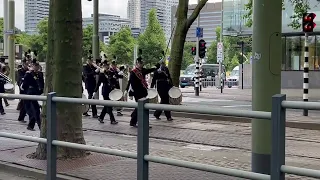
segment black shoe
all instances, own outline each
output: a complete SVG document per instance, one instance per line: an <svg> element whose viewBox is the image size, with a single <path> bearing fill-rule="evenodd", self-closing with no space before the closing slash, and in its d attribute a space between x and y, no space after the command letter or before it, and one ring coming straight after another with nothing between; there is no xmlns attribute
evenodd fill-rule
<svg viewBox="0 0 320 180"><path fill-rule="evenodd" d="M87 113L83 113L83 116L87 116L85 117L91 116Z"/></svg>
<svg viewBox="0 0 320 180"><path fill-rule="evenodd" d="M153 116L157 119L155 120L160 120L162 119L158 116Z"/></svg>
<svg viewBox="0 0 320 180"><path fill-rule="evenodd" d="M166 119L169 121L170 121L174 120L171 118Z"/></svg>
<svg viewBox="0 0 320 180"><path fill-rule="evenodd" d="M1 112L1 115L5 115L6 113L5 112Z"/></svg>
<svg viewBox="0 0 320 180"><path fill-rule="evenodd" d="M93 115L92 118L99 118L99 116L97 115Z"/></svg>
<svg viewBox="0 0 320 180"><path fill-rule="evenodd" d="M32 127L31 129L28 125L27 130L34 131L35 131Z"/></svg>
<svg viewBox="0 0 320 180"><path fill-rule="evenodd" d="M6 107L10 106L10 104L5 104Z"/></svg>
<svg viewBox="0 0 320 180"><path fill-rule="evenodd" d="M98 120L100 123L104 123L104 120L100 118L98 118Z"/></svg>
<svg viewBox="0 0 320 180"><path fill-rule="evenodd" d="M117 112L117 116L122 116L124 115L120 112Z"/></svg>
<svg viewBox="0 0 320 180"><path fill-rule="evenodd" d="M118 124L118 122L114 120L115 121L111 121L111 124L114 125Z"/></svg>
<svg viewBox="0 0 320 180"><path fill-rule="evenodd" d="M17 120L22 123L26 123L26 121L24 120Z"/></svg>

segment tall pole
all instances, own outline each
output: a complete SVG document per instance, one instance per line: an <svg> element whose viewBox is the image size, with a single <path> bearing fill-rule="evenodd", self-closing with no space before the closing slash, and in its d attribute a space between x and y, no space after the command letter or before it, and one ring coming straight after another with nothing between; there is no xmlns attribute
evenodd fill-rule
<svg viewBox="0 0 320 180"><path fill-rule="evenodd" d="M241 59L241 85L242 83L241 88L244 89L244 84L243 86L244 80L244 76L243 78L244 72L243 68L244 58L244 41L241 41L241 50L242 54Z"/></svg>
<svg viewBox="0 0 320 180"><path fill-rule="evenodd" d="M195 63L196 61L196 69L195 74L196 72L195 85L195 96L199 96L199 90L200 92L199 86L200 70L199 71L200 66L199 68L200 63L199 58L199 48L200 50L199 43L200 37L198 36L197 35L196 51L196 55L195 59L196 57ZM200 24L200 12L197 18L197 28L199 28ZM200 1L201 0L198 0L198 5Z"/></svg>
<svg viewBox="0 0 320 180"><path fill-rule="evenodd" d="M99 34L98 36L99 30L99 0L94 0L93 3L93 46L92 44L93 59L95 60L99 58Z"/></svg>
<svg viewBox="0 0 320 180"><path fill-rule="evenodd" d="M9 30L13 33L8 36L8 51L9 61L10 75L9 75L14 85L15 79L15 39L14 41L15 35L15 31L14 33L15 27L15 2L14 0L10 0L9 3L8 10L9 8L8 26L8 30Z"/></svg>
<svg viewBox="0 0 320 180"><path fill-rule="evenodd" d="M223 14L224 7L223 9L224 1L225 0L222 0L221 5L221 24L220 39L221 44L223 41L223 20L224 18L223 19L224 12ZM219 62L219 74L218 78L219 76L220 88L222 94L223 92L223 87L224 85L223 80L221 74L222 76L222 62ZM221 53L224 55L224 52Z"/></svg>
<svg viewBox="0 0 320 180"><path fill-rule="evenodd" d="M253 4L253 37L252 48L253 52L252 91L252 109L255 111L264 111L271 112L272 108L272 96L281 93L281 73L282 51L281 31L282 21L282 1L276 0L256 0ZM271 124L270 120L260 119L252 119L252 171L257 173L270 174L271 141ZM269 84L265 82L272 82L272 85Z"/></svg>
<svg viewBox="0 0 320 180"><path fill-rule="evenodd" d="M4 21L3 31L4 35L3 37L4 41L4 54L2 55L8 56L8 35L5 33L8 29L8 0L3 0L3 8L4 6L3 10L4 14L3 13Z"/></svg>
<svg viewBox="0 0 320 180"><path fill-rule="evenodd" d="M308 98L309 82L309 50L308 39L308 35L309 34L305 33L305 49L304 54L305 58L304 63L303 81L303 100L304 102L308 102ZM308 116L308 111L309 110L305 109L303 111L303 116Z"/></svg>

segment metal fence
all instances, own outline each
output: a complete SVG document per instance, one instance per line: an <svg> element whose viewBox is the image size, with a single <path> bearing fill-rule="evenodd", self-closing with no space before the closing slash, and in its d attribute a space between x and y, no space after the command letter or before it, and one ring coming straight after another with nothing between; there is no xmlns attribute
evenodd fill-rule
<svg viewBox="0 0 320 180"><path fill-rule="evenodd" d="M137 180L148 180L149 174L149 162L159 163L169 165L187 168L209 172L243 178L259 180L285 180L285 173L316 178L320 178L320 171L302 168L287 166L285 164L285 136L286 108L299 109L320 110L320 103L312 102L298 102L286 101L286 95L276 95L272 97L272 112L251 111L241 110L233 110L217 109L205 107L199 108L192 106L181 106L154 104L148 103L148 99L140 99L138 103L128 102L120 102L99 100L76 98L56 97L56 93L52 92L45 96L18 95L10 94L0 94L1 98L19 99L28 100L47 101L46 111L47 115L47 139L21 135L0 132L0 137L15 139L47 144L47 180L55 180L57 172L57 146L79 149L94 152L124 157L128 158L137 159ZM271 120L272 128L272 145L270 175L263 174L203 164L149 155L149 109L156 110L166 110L182 112L229 116L242 117L246 117L258 119ZM128 152L86 145L67 142L57 140L56 128L56 103L60 102L67 103L87 104L117 107L138 108L138 120L137 153Z"/></svg>

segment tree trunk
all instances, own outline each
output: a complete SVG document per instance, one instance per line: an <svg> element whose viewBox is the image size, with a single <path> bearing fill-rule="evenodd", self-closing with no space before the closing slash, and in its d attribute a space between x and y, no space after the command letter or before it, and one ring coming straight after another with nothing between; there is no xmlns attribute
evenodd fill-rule
<svg viewBox="0 0 320 180"><path fill-rule="evenodd" d="M55 19L55 29L56 37L55 35L54 58L55 66L54 83L54 87L58 97L69 97L82 98L82 81L81 77L82 73L82 63L81 59L82 53L82 12L81 1L77 0L56 0L54 9ZM58 140L82 144L85 144L82 127L82 121L81 104L57 103L57 124ZM85 151L81 150L59 147L58 152L59 157L67 158L80 157L85 156Z"/></svg>
<svg viewBox="0 0 320 180"><path fill-rule="evenodd" d="M45 81L45 86L44 93L46 96L49 92L53 92L53 83L54 63L54 59L53 61L54 53L54 34L55 36L54 29L54 17L53 10L55 2L55 0L50 0L49 14L48 23L48 35L47 40L48 46L46 62ZM46 116L46 104L44 101L42 108L41 117L42 125L41 123L41 128L40 137L42 138L46 138L47 136L47 130L46 125L47 127ZM38 148L37 146L36 152L30 155L31 158L41 159L42 160L46 159L46 144L39 143Z"/></svg>
<svg viewBox="0 0 320 180"><path fill-rule="evenodd" d="M186 36L187 31L184 29L186 29L186 25L185 21L181 23L178 23L177 25L173 39L171 50L171 56L170 54L171 61L170 63L171 75L174 86L180 87L179 86L180 79L179 81L181 66L183 56L183 52Z"/></svg>
<svg viewBox="0 0 320 180"><path fill-rule="evenodd" d="M171 53L170 58L171 56L170 68L173 82L174 86L179 86L179 82L182 59L183 57L184 45L187 33L190 27L195 20L198 16L202 8L204 7L208 0L200 0L200 1L193 11L191 15L188 17L188 6L189 0L179 0L179 4L178 5L176 14L177 22L176 30L175 31L171 49Z"/></svg>

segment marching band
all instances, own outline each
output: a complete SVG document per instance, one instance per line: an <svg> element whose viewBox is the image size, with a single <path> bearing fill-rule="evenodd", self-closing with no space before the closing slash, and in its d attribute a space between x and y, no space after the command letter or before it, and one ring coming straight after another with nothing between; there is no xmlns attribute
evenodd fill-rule
<svg viewBox="0 0 320 180"><path fill-rule="evenodd" d="M93 61L92 55L89 55L86 63L83 67L82 80L85 85L85 89L88 94L88 99L99 99L99 89L102 84L102 89L101 94L104 100L109 100L126 101L127 94L131 100L134 96L135 101L147 97L149 89L148 88L148 84L145 77L147 74L154 73L154 77L151 84L151 88L156 87L161 100L160 104L169 104L169 90L173 87L169 71L164 62L157 63L153 68L148 69L144 68L144 63L141 57L137 58L135 66L132 70L123 65L118 68L116 60L111 61L110 65L107 60L102 61L100 58ZM44 76L41 70L42 68L37 60L37 55L34 51L32 55L30 50L29 50L18 67L16 78L20 94L35 95L39 95L43 94L44 88ZM19 122L26 122L25 118L27 114L29 118L29 123L27 127L28 130L34 131L35 124L37 124L40 130L41 122L41 116L40 118L41 107L37 101L29 100L20 100L17 109L20 111L18 119ZM100 123L104 123L105 114L108 114L112 125L118 124L113 113L113 109L117 109L117 116L122 116L122 108L104 106L99 116L95 105L85 106L83 114L85 116L91 116L87 113L91 107L92 113L92 117L97 119ZM0 93L4 93L13 90L12 80L7 75L9 70L2 57L0 60ZM131 116L130 126L137 127L137 109L134 109ZM1 97L0 100L0 114L4 115L5 113ZM173 121L170 112L164 111L168 121ZM160 119L161 111L156 111L154 115L156 119ZM115 94L120 94L120 96L115 96ZM101 58L106 59L105 55ZM85 91L83 87L81 91ZM5 102L7 106L9 105Z"/></svg>

